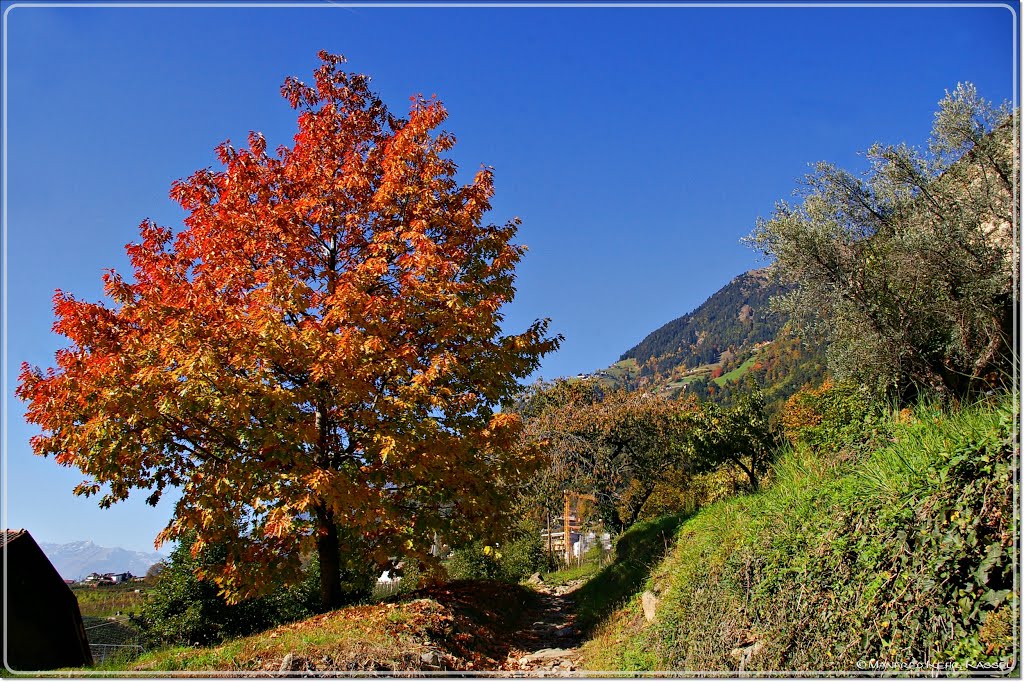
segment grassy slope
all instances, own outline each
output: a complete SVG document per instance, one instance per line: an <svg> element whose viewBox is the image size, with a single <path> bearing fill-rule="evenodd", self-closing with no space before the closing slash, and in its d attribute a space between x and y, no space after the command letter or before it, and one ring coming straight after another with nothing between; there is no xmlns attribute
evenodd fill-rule
<svg viewBox="0 0 1024 682"><path fill-rule="evenodd" d="M1017 529L1014 517L1015 403L1006 399L998 406L972 408L950 415L921 409L905 423L892 424L892 443L858 458L820 458L805 452L786 454L778 464L776 482L768 490L716 503L680 525L676 546L628 602L604 623L584 649L589 670L736 670L742 663L746 670L862 670L873 661L951 661L961 667L968 663L1005 664L1012 659L1018 611L1011 566ZM638 594L646 586L660 598L655 622L645 622Z"/></svg>
<svg viewBox="0 0 1024 682"><path fill-rule="evenodd" d="M604 376L600 377L599 382L606 387L613 388L617 388L630 385L638 376L640 369L636 360L632 358L619 361L613 364L604 371Z"/></svg>
<svg viewBox="0 0 1024 682"><path fill-rule="evenodd" d="M662 559L669 548L676 530L684 516L673 514L635 524L623 534L616 543L614 561L601 569L574 594L578 615L577 624L585 633L589 633L615 609L633 596L643 585L650 571Z"/></svg>
<svg viewBox="0 0 1024 682"><path fill-rule="evenodd" d="M757 361L757 354L755 353L738 367L723 375L713 380L717 385L721 386L730 381L736 381L749 371Z"/></svg>
<svg viewBox="0 0 1024 682"><path fill-rule="evenodd" d="M524 618L535 605L535 593L524 587L498 583L467 581L419 591L400 601L381 604L350 607L279 627L251 636L227 641L217 646L200 648L176 647L147 654L130 664L135 671L277 671L286 655L292 652L299 670L324 671L395 670L420 670L423 666L419 655L435 650L446 669L495 669L507 654L509 634L522 626Z"/></svg>

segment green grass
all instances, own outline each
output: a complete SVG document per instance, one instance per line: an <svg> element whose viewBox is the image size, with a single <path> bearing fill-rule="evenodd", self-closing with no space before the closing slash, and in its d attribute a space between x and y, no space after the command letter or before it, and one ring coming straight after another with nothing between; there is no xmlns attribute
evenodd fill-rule
<svg viewBox="0 0 1024 682"><path fill-rule="evenodd" d="M738 380L752 368L757 360L755 353L738 367L713 380L717 385L722 386L729 382Z"/></svg>
<svg viewBox="0 0 1024 682"><path fill-rule="evenodd" d="M786 452L777 463L774 484L761 492L721 501L684 520L675 536L676 546L601 626L583 650L588 670L730 671L738 669L744 650L749 656L744 670L863 671L864 661L940 661L964 670L969 664L1010 665L1015 655L1012 624L1019 620L1018 596L1012 591L1016 533L1014 489L1016 402L1010 398L946 413L926 404L908 418L890 417L875 448L856 456L839 452L816 455L805 449ZM649 624L643 616L637 593L650 588L660 600L655 621ZM601 599L596 578L586 585Z"/></svg>
<svg viewBox="0 0 1024 682"><path fill-rule="evenodd" d="M566 567L550 573L543 573L542 578L547 585L556 586L564 585L571 581L588 579L597 573L601 567L599 562L587 562L577 566Z"/></svg>
<svg viewBox="0 0 1024 682"><path fill-rule="evenodd" d="M578 616L577 623L584 632L589 632L616 608L642 590L650 570L657 564L669 549L676 529L685 516L674 514L635 524L618 539L615 549L615 558L611 563L597 571L575 594Z"/></svg>
<svg viewBox="0 0 1024 682"><path fill-rule="evenodd" d="M616 362L605 370L605 375L599 379L602 383L617 386L625 385L633 378L639 375L640 368L637 362L633 357L625 360Z"/></svg>

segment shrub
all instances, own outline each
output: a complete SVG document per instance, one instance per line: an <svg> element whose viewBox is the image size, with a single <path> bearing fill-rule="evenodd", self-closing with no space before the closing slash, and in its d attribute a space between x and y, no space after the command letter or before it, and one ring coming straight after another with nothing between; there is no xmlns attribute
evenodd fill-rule
<svg viewBox="0 0 1024 682"><path fill-rule="evenodd" d="M795 446L804 445L816 451L835 451L864 440L877 421L872 419L871 400L865 391L852 384L844 383L837 384L827 381L817 388L806 388L791 396L786 402L781 421L786 438Z"/></svg>
<svg viewBox="0 0 1024 682"><path fill-rule="evenodd" d="M498 580L501 576L501 568L499 564L500 552L493 547L482 541L478 541L454 551L446 566L450 580Z"/></svg>
<svg viewBox="0 0 1024 682"><path fill-rule="evenodd" d="M448 577L453 580L497 580L516 583L535 572L545 570L546 559L539 534L524 534L506 543L494 546L479 541L455 551L447 564Z"/></svg>
<svg viewBox="0 0 1024 682"><path fill-rule="evenodd" d="M265 596L229 605L213 582L201 580L196 576L196 570L204 565L214 564L223 558L223 548L207 547L196 557L192 557L189 539L185 538L180 542L162 571L152 578L153 584L147 594L139 615L131 618L149 644L157 645L188 645L217 643L227 637L242 636L314 614L319 603L319 568L315 559L307 565L304 581L290 588L281 588ZM345 581L350 590L356 587L356 580Z"/></svg>
<svg viewBox="0 0 1024 682"><path fill-rule="evenodd" d="M509 582L517 582L526 578L535 572L543 571L546 566L546 557L539 533L524 535L509 542L501 547L501 556L499 560L502 578Z"/></svg>

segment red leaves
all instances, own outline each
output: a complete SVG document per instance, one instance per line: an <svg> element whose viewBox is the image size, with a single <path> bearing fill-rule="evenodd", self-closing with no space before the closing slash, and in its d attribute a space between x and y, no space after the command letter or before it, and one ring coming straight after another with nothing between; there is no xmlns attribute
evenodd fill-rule
<svg viewBox="0 0 1024 682"><path fill-rule="evenodd" d="M514 267L524 250L513 243L517 223L497 226L482 223L494 190L492 169L483 168L466 188L455 185L455 164L442 155L454 145L454 136L435 130L448 116L440 101L416 97L405 122L392 116L361 75L344 73L342 58L324 54L312 88L290 77L281 90L299 112L294 145L268 157L264 136L251 132L247 149L235 150L227 141L216 149L223 170L204 169L172 184L170 196L189 213L177 234L148 220L139 225L141 242L127 245L134 281L108 270L103 284L114 305L84 303L58 291L54 298L55 330L72 342L46 373L23 365L17 395L28 403L27 418L44 432L31 441L34 451L80 469L95 483L111 487L104 504L126 497L132 489L182 485L182 496L161 542L195 529L201 542L226 542L234 557L215 577L230 594L243 596L267 583L268 569L295 570L300 550L315 546L312 517L327 512L354 537L362 535L383 560L402 552L426 556L420 539L438 530L455 537L498 517L500 488L519 466L513 446L520 424L493 409L557 344L540 321L521 335L501 338L498 309L513 296ZM75 493L91 494L100 489L87 481Z"/></svg>

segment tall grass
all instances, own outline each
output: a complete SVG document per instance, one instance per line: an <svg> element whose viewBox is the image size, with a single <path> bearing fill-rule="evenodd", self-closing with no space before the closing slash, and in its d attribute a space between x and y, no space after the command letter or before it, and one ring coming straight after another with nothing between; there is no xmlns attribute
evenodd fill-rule
<svg viewBox="0 0 1024 682"><path fill-rule="evenodd" d="M594 670L666 670L689 671L763 670L860 671L867 662L943 662L967 671L971 665L1008 666L1014 654L1009 624L1018 618L1018 596L1013 590L1015 483L1017 403L1009 396L947 411L927 403L910 412L891 412L871 425L873 436L844 455L801 447L784 451L776 463L773 484L759 493L721 501L682 521L676 534L676 548L635 589L651 589L660 599L654 623L645 622L638 598L627 599L595 632L595 637L585 648L587 667Z"/></svg>
<svg viewBox="0 0 1024 682"><path fill-rule="evenodd" d="M619 538L616 544L614 561L602 568L575 593L578 617L577 623L584 632L589 632L615 609L642 589L648 575L673 545L675 532L685 516L681 514L674 514L635 524Z"/></svg>

